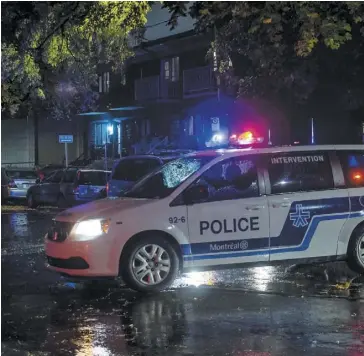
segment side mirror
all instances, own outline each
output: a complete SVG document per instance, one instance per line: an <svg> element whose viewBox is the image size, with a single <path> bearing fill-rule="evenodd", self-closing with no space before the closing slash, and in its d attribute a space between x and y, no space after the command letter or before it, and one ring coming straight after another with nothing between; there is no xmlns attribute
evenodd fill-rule
<svg viewBox="0 0 364 356"><path fill-rule="evenodd" d="M207 200L209 196L209 192L207 187L204 185L194 185L188 189L183 193L183 197L185 204L190 205L198 202L202 202Z"/></svg>

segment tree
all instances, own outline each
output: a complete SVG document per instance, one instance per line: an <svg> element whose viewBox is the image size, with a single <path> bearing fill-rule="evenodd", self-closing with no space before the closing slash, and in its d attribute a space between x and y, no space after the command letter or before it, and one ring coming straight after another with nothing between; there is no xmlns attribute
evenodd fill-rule
<svg viewBox="0 0 364 356"><path fill-rule="evenodd" d="M326 83L326 90L330 90L347 105L352 108L364 105L364 92L362 83L360 78L364 78L364 49L363 44L364 26L364 4L360 2L310 2L306 1L294 2L212 2L196 1L188 10L186 3L172 2L164 3L171 11L171 26L178 26L178 17L189 14L197 20L196 27L197 31L215 31L215 40L212 44L210 54L214 54L218 62L220 74L242 96L262 96L275 99L291 97L296 102L306 102L311 94L317 91L322 83Z"/></svg>
<svg viewBox="0 0 364 356"><path fill-rule="evenodd" d="M92 88L97 85L97 65L104 63L112 63L114 69L120 68L127 58L132 55L128 45L128 37L131 32L143 26L146 22L146 15L150 9L148 2L123 1L75 2L43 2L32 1L28 2L2 2L2 111L13 114L21 108L35 106L50 110L57 117L68 117L73 110L92 108L97 97Z"/></svg>

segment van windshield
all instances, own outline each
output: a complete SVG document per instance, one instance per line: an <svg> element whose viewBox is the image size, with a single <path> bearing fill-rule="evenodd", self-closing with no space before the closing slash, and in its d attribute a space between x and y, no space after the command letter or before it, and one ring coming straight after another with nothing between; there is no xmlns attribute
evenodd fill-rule
<svg viewBox="0 0 364 356"><path fill-rule="evenodd" d="M132 187L129 191L125 193L124 197L152 199L159 199L167 197L170 194L187 179L215 157L211 156L200 156L198 157L185 157L174 160L166 164L155 170L143 178Z"/></svg>

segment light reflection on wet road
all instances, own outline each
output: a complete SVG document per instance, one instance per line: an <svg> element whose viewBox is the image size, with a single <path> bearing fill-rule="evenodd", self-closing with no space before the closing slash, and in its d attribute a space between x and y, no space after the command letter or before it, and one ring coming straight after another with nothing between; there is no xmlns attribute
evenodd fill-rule
<svg viewBox="0 0 364 356"><path fill-rule="evenodd" d="M196 272L183 275L176 281L173 290L150 296L142 296L120 287L118 283L83 285L68 283L44 268L43 237L51 222L52 215L50 211L38 212L31 211L2 213L2 355L25 355L29 352L35 355L230 355L238 356L321 355L364 356L364 309L361 297L362 281L358 277L350 290L340 290L334 285L350 280L356 276L349 272L344 264L333 264L326 266L288 268L284 267L262 267L214 272Z"/></svg>

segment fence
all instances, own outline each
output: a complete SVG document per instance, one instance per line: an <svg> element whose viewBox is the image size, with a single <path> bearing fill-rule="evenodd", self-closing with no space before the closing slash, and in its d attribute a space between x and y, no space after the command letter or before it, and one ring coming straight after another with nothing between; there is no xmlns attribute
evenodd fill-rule
<svg viewBox="0 0 364 356"><path fill-rule="evenodd" d="M34 168L35 166L35 162L33 161L31 162L20 162L8 163L10 162L3 163L2 161L1 166L3 168L15 168L13 167L20 168Z"/></svg>

